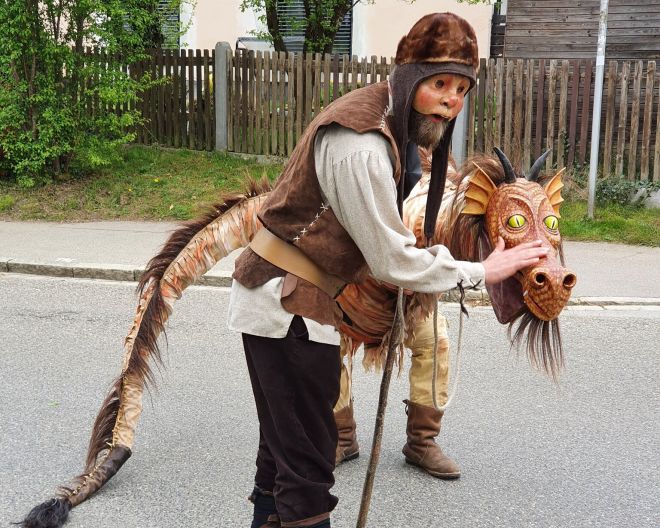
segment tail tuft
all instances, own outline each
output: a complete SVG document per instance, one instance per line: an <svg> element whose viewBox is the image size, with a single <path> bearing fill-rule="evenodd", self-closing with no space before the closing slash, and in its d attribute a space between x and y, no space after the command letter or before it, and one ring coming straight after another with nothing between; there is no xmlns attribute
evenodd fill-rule
<svg viewBox="0 0 660 528"><path fill-rule="evenodd" d="M68 499L64 498L54 498L33 508L29 513L24 520L17 524L23 528L59 528L65 523L67 519L72 506Z"/></svg>

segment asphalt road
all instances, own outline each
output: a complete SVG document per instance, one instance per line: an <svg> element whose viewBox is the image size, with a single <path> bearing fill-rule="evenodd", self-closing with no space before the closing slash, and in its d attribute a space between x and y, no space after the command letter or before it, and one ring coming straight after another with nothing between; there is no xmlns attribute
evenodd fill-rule
<svg viewBox="0 0 660 528"><path fill-rule="evenodd" d="M402 402L408 388L405 375L393 381L369 527L654 527L660 525L659 428L660 309L601 310L589 307L566 312L561 319L568 367L557 387L508 350L505 333L488 308L473 309L465 330L462 372L458 396L445 418L441 445L462 465L463 477L455 482L438 481L405 464L400 451L405 435L405 416ZM165 369L159 377L158 389L147 396L132 458L107 486L92 499L73 510L68 526L106 528L249 527L250 506L245 499L251 490L257 435L256 416L238 336L225 328L227 289L191 287L177 306L169 327ZM108 386L119 370L122 342L134 314L133 284L0 274L0 520L4 525L20 519L33 505L51 496L55 488L81 470L92 421ZM379 378L356 369L355 385L358 432L364 456L337 469L335 493L341 498L332 525L341 528L355 525L376 406ZM457 333L456 309L451 306L450 332Z"/></svg>

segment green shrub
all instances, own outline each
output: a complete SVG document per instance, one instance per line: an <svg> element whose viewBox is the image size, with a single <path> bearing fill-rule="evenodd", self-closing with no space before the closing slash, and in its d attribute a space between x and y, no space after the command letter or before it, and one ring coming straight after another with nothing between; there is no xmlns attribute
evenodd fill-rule
<svg viewBox="0 0 660 528"><path fill-rule="evenodd" d="M162 17L158 0L7 0L0 3L0 142L0 172L7 171L24 188L49 181L54 175L86 171L107 165L116 157L118 146L134 139L133 131L140 121L140 113L132 108L141 91L155 85L149 74L131 75L123 68L145 57L148 49L161 45L166 40L161 31ZM168 7L176 11L184 0L171 0ZM91 54L85 46L103 48Z"/></svg>
<svg viewBox="0 0 660 528"><path fill-rule="evenodd" d="M629 205L641 201L650 193L660 188L660 184L657 182L644 181L640 180L634 181L623 178L615 177L611 177L598 180L596 187L596 202L603 204L612 203L622 205Z"/></svg>
<svg viewBox="0 0 660 528"><path fill-rule="evenodd" d="M632 181L622 177L608 176L610 177L597 179L595 197L597 203L602 205L606 204L633 205L640 203L651 193L660 188L660 182L641 180ZM565 187L562 192L564 198L570 201L576 201L587 200L588 194L588 167L572 171L564 179Z"/></svg>

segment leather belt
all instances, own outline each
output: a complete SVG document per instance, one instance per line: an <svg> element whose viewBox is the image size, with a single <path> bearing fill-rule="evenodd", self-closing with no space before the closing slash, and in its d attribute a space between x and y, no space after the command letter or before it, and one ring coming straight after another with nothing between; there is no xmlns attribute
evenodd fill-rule
<svg viewBox="0 0 660 528"><path fill-rule="evenodd" d="M317 265L297 247L279 238L267 229L262 227L255 235L248 247L258 255L272 264L288 272L313 284L329 295L333 299L339 295L346 284L344 280L326 272Z"/></svg>

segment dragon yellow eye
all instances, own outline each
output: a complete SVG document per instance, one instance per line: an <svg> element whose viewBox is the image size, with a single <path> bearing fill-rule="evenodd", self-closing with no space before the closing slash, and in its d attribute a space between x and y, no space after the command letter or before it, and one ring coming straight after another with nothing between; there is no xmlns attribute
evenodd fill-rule
<svg viewBox="0 0 660 528"><path fill-rule="evenodd" d="M526 224L526 220L524 216L519 214L513 214L508 220L508 226L515 229L518 229L522 227Z"/></svg>
<svg viewBox="0 0 660 528"><path fill-rule="evenodd" d="M553 215L549 215L544 219L544 223L548 229L552 230L554 231L558 229L558 221L557 217Z"/></svg>

